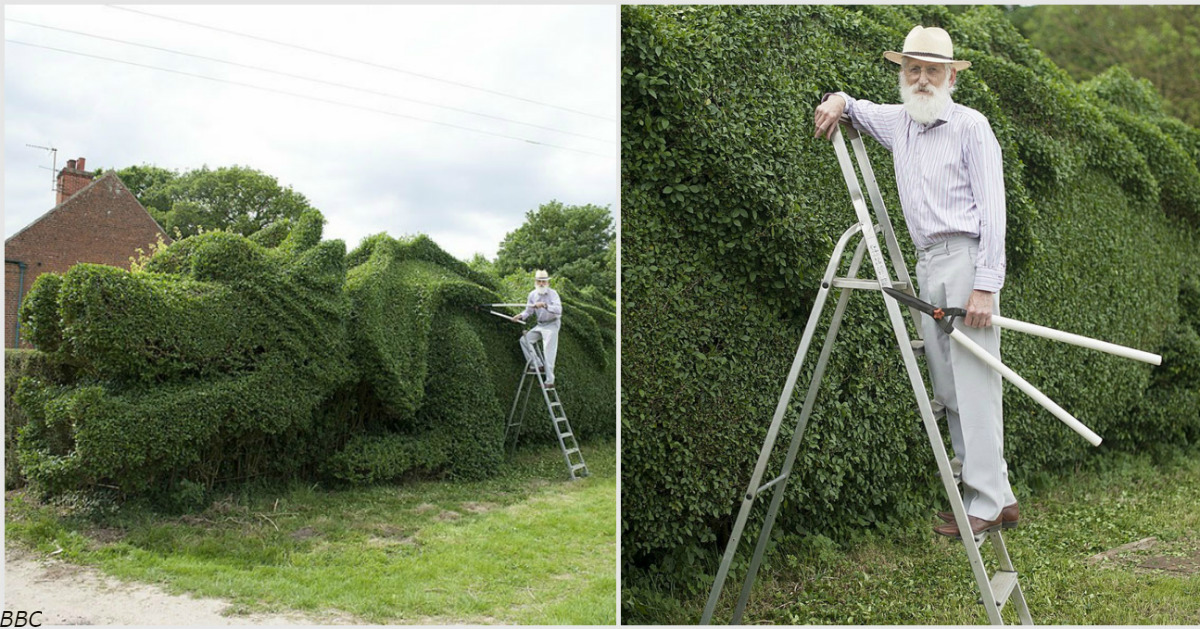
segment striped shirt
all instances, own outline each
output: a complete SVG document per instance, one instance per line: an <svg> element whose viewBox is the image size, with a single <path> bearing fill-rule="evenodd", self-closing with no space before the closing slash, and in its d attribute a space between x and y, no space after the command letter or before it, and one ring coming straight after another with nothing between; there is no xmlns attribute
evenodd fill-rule
<svg viewBox="0 0 1200 629"><path fill-rule="evenodd" d="M524 322L528 316L536 312L538 324L550 323L559 319L562 313L562 302L557 292L553 289L548 289L546 294L541 294L535 289L528 294L527 301L527 308L518 315ZM534 303L545 302L546 308L535 308Z"/></svg>
<svg viewBox="0 0 1200 629"><path fill-rule="evenodd" d="M951 101L935 122L925 125L914 121L900 104L878 104L865 100L856 100L839 91L847 104L845 111L856 128L872 136L892 153L899 195L907 227L917 248L924 249L953 236L969 236L980 240L973 287L977 290L998 292L1004 284L1006 208L1001 149L987 119L978 111Z"/></svg>

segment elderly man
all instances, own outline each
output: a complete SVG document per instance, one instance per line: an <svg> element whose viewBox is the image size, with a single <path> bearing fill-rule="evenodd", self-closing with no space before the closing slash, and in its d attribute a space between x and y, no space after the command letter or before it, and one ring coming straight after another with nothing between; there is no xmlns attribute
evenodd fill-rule
<svg viewBox="0 0 1200 629"><path fill-rule="evenodd" d="M537 355L533 344L542 339L543 345L545 379L543 385L546 389L554 387L554 368L557 351L558 337L561 326L562 303L557 292L549 287L549 276L546 270L537 270L535 274L535 289L528 294L526 308L523 312L513 316L511 320L523 322L530 314L537 313L537 325L520 338L520 346L527 360L538 366L542 364Z"/></svg>
<svg viewBox="0 0 1200 629"><path fill-rule="evenodd" d="M998 359L1000 350L1000 329L990 326L991 314L999 314L999 292L1005 279L1005 195L1000 147L987 119L979 112L951 100L958 73L970 66L970 62L954 59L951 38L944 29L915 26L905 39L903 52L886 52L885 58L900 65L899 84L902 106L857 100L841 92L827 95L815 113L816 135L831 138L842 115L893 153L896 179L905 220L918 254L917 276L922 300L941 305L966 306L964 333ZM945 404L954 452L960 460L964 503L973 533L1017 526L1018 510L1003 454L1002 377L939 331L931 318L922 318L925 347L935 398ZM937 514L946 523L933 529L940 534L955 537L959 534L952 512Z"/></svg>

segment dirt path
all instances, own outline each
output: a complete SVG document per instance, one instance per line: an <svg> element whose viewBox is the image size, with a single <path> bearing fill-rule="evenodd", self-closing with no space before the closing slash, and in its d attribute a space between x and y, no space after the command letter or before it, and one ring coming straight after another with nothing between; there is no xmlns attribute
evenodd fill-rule
<svg viewBox="0 0 1200 629"><path fill-rule="evenodd" d="M228 616L221 614L230 607L229 602L218 599L200 599L169 594L154 585L126 583L105 575L94 569L54 560L41 560L23 550L10 548L6 552L4 583L4 610L42 611L38 619L42 625L311 625L344 624L346 619L331 617L316 618L299 615L278 615L256 614Z"/></svg>

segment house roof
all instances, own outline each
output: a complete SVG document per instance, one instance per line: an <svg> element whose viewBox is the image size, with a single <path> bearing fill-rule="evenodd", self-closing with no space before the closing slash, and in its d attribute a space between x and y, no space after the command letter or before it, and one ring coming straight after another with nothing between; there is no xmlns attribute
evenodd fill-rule
<svg viewBox="0 0 1200 629"><path fill-rule="evenodd" d="M146 215L149 220L166 236L167 233L157 222L136 197L121 180L115 171L109 171L92 181L70 197L55 206L5 240L6 245L24 232L55 213L70 207L74 201L82 198L94 188L103 182L107 185L112 179L123 190L128 193L133 201Z"/></svg>

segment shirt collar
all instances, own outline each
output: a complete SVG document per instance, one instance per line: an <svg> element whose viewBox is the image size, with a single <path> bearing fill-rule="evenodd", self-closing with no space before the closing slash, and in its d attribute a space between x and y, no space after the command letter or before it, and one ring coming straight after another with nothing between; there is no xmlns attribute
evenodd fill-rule
<svg viewBox="0 0 1200 629"><path fill-rule="evenodd" d="M949 99L946 105L933 123L929 124L927 128L930 129L940 126L949 122L950 116L955 104L953 100Z"/></svg>

